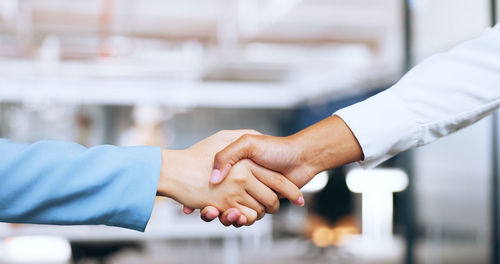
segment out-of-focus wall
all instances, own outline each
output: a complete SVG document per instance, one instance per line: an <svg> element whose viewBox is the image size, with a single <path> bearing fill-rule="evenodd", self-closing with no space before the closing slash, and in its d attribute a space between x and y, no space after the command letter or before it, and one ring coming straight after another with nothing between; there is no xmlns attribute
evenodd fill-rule
<svg viewBox="0 0 500 264"><path fill-rule="evenodd" d="M165 126L167 129L169 147L174 148L184 148L213 134L220 130L229 129L254 129L262 133L277 136L283 136L283 131L281 125L293 118L293 111L287 110L246 109L196 109L196 110L177 115L173 118L165 122Z"/></svg>
<svg viewBox="0 0 500 264"><path fill-rule="evenodd" d="M488 26L490 21L489 0L417 0L412 1L414 9L414 33L415 57L416 61L420 61L433 54L448 50L460 42L479 36L484 29Z"/></svg>
<svg viewBox="0 0 500 264"><path fill-rule="evenodd" d="M415 151L415 185L417 198L418 220L423 235L422 252L422 263L487 263L488 257L490 226L490 199L491 155L491 118L487 118L472 126Z"/></svg>
<svg viewBox="0 0 500 264"><path fill-rule="evenodd" d="M420 61L435 53L447 51L458 43L479 36L489 24L490 19L489 0L413 0L414 14L414 33L415 57L416 61Z"/></svg>
<svg viewBox="0 0 500 264"><path fill-rule="evenodd" d="M50 139L79 142L89 147L100 144L120 144L122 135L133 126L133 106L82 106L53 104L47 105L13 104L0 104L1 136L19 142L32 142L44 139ZM162 140L167 148L183 149L221 130L228 129L254 129L262 133L279 136L283 134L282 125L293 118L293 110L265 109L227 109L207 108L185 109L180 111L167 108L160 108L162 120L160 124L163 128Z"/></svg>
<svg viewBox="0 0 500 264"><path fill-rule="evenodd" d="M488 263L489 256L490 208L489 193L490 189L489 182L491 175L491 118L487 118L469 127L429 145L416 149L414 157L416 200L418 223L421 239L418 244L419 263ZM414 2L415 31L414 40L416 61L419 62L434 54L447 51L459 43L479 36L490 24L489 0L418 0Z"/></svg>

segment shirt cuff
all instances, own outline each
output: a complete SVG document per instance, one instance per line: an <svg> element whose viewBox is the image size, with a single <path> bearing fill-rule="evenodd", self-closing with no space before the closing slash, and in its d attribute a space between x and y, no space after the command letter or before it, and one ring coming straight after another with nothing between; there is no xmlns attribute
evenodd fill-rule
<svg viewBox="0 0 500 264"><path fill-rule="evenodd" d="M400 102L403 101L394 95L385 91L366 100L348 107L342 109L333 114L341 118L346 123L353 133L361 146L364 156L364 160L359 162L360 166L367 169L375 167L395 155L412 147L417 145L417 136L419 132L419 128L412 113Z"/></svg>
<svg viewBox="0 0 500 264"><path fill-rule="evenodd" d="M118 226L143 232L148 224L152 212L157 191L162 162L162 155L161 148L140 146L141 147L122 147L119 152L118 162L123 163L123 174L120 175L121 179L113 184L120 185L122 199L115 210L113 215L105 225Z"/></svg>

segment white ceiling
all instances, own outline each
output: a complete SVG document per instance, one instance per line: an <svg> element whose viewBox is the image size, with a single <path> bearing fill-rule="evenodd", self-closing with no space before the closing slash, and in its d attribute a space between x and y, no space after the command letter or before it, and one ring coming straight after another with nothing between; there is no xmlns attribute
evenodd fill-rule
<svg viewBox="0 0 500 264"><path fill-rule="evenodd" d="M141 93L146 85L185 94L169 98L185 98L183 104L200 106L235 106L227 100L210 101L213 96L206 95L200 100L201 90L205 89L220 98L235 90L239 91L238 99L232 99L238 105L265 107L278 107L293 106L309 98L317 98L327 94L335 96L348 90L365 89L392 81L399 72L400 48L400 9L398 0L163 0L85 0L75 1L53 0L3 0L0 4L0 55L11 57L8 61L0 61L0 78L5 78L8 89L0 92L0 100L21 100L34 83L45 89L48 98L68 98L68 94L85 98L97 98L98 94L82 95L99 91L78 83L72 86L81 88L62 96L56 90L64 89L76 80L85 80L84 84L110 91L110 79L127 87L130 96L108 94L108 99L94 99L100 103L133 103L134 86ZM279 91L273 97L266 97L266 90ZM175 103L163 96L163 104ZM151 91L151 100L160 100ZM133 80L133 86L127 84L127 80ZM43 97L43 93L35 92Z"/></svg>

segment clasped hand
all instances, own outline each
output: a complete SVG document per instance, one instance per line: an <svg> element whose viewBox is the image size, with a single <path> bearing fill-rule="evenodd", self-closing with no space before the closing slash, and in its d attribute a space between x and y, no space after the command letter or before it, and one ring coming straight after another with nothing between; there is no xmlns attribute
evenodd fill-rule
<svg viewBox="0 0 500 264"><path fill-rule="evenodd" d="M278 194L286 198L296 205L302 206L305 202L299 189L312 179L318 172L364 159L361 146L345 122L337 116L331 116L293 135L286 137L276 137L263 135L253 130L222 131L183 151L164 151L163 158L164 164L160 179L159 194L172 197L184 205L184 212L189 214L195 209L202 209L201 216L203 220L210 221L218 217L222 224L235 226L250 225L268 213L275 213L279 207Z"/></svg>
<svg viewBox="0 0 500 264"><path fill-rule="evenodd" d="M287 137L276 137L252 133L244 135L215 155L214 166L211 179L211 184L218 184L225 182L224 178L233 172L234 167L239 165L240 160L249 159L266 168L279 173L299 188L303 186L321 171L347 164L364 158L361 146L352 132L342 119L334 115L323 120L297 133ZM240 217L242 212L237 208L221 211L217 207L207 206L201 212L202 219L209 222L219 216L220 222L227 226L231 224L238 226L250 223L245 221L245 217ZM290 200L296 204L303 205L304 201L301 196L298 200ZM193 212L192 208L185 206L183 210L187 213ZM290 196L284 196L290 199Z"/></svg>
<svg viewBox="0 0 500 264"><path fill-rule="evenodd" d="M163 150L162 158L163 162L158 188L158 195L170 197L189 208L186 212L207 207L209 209L217 210L217 215L211 216L209 212L208 216L214 218L218 216L218 211L223 212L227 211L226 216L221 222L226 225L234 222L235 226L250 225L261 218L267 213L276 213L279 208L278 194L298 205L304 205L302 195L298 187L281 174L258 165L249 159L244 159L234 164L231 169L227 171L223 182L216 185L210 182L210 177L214 162L214 155L244 134L259 134L254 130L238 130L236 131L221 131L185 150ZM235 209L233 215L229 209Z"/></svg>

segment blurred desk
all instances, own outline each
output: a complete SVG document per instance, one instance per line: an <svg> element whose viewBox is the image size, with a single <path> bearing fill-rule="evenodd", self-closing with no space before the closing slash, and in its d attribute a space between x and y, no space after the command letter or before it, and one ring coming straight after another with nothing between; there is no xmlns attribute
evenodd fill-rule
<svg viewBox="0 0 500 264"><path fill-rule="evenodd" d="M39 225L13 225L0 223L0 238L4 238L22 236L50 236L66 238L71 242L78 243L88 243L137 242L171 240L190 240L221 239L223 242L222 247L223 263L232 264L240 263L240 241L247 246L259 247L264 243L271 243L272 225L272 220L271 216L267 216L253 225L237 229L233 227L225 227L216 220L210 223L205 223L196 215L189 216L177 214L172 214L172 210L177 208L173 208L168 204L160 203L155 206L151 219L145 232L143 233L131 230L121 228L104 226L61 226Z"/></svg>
<svg viewBox="0 0 500 264"><path fill-rule="evenodd" d="M223 239L227 238L252 237L263 235L271 232L271 226L265 223L258 222L252 226L238 229L231 227L225 227L215 220L213 223L195 223L195 219L183 220L182 223L175 223L167 222L163 227L159 226L154 226L148 227L145 233L115 227L101 226L65 226L31 225L7 226L7 224L2 224L3 226L0 230L0 237L27 236L53 236L64 237L71 241L80 242L93 242L134 241L167 240L176 239L199 239L218 238Z"/></svg>

